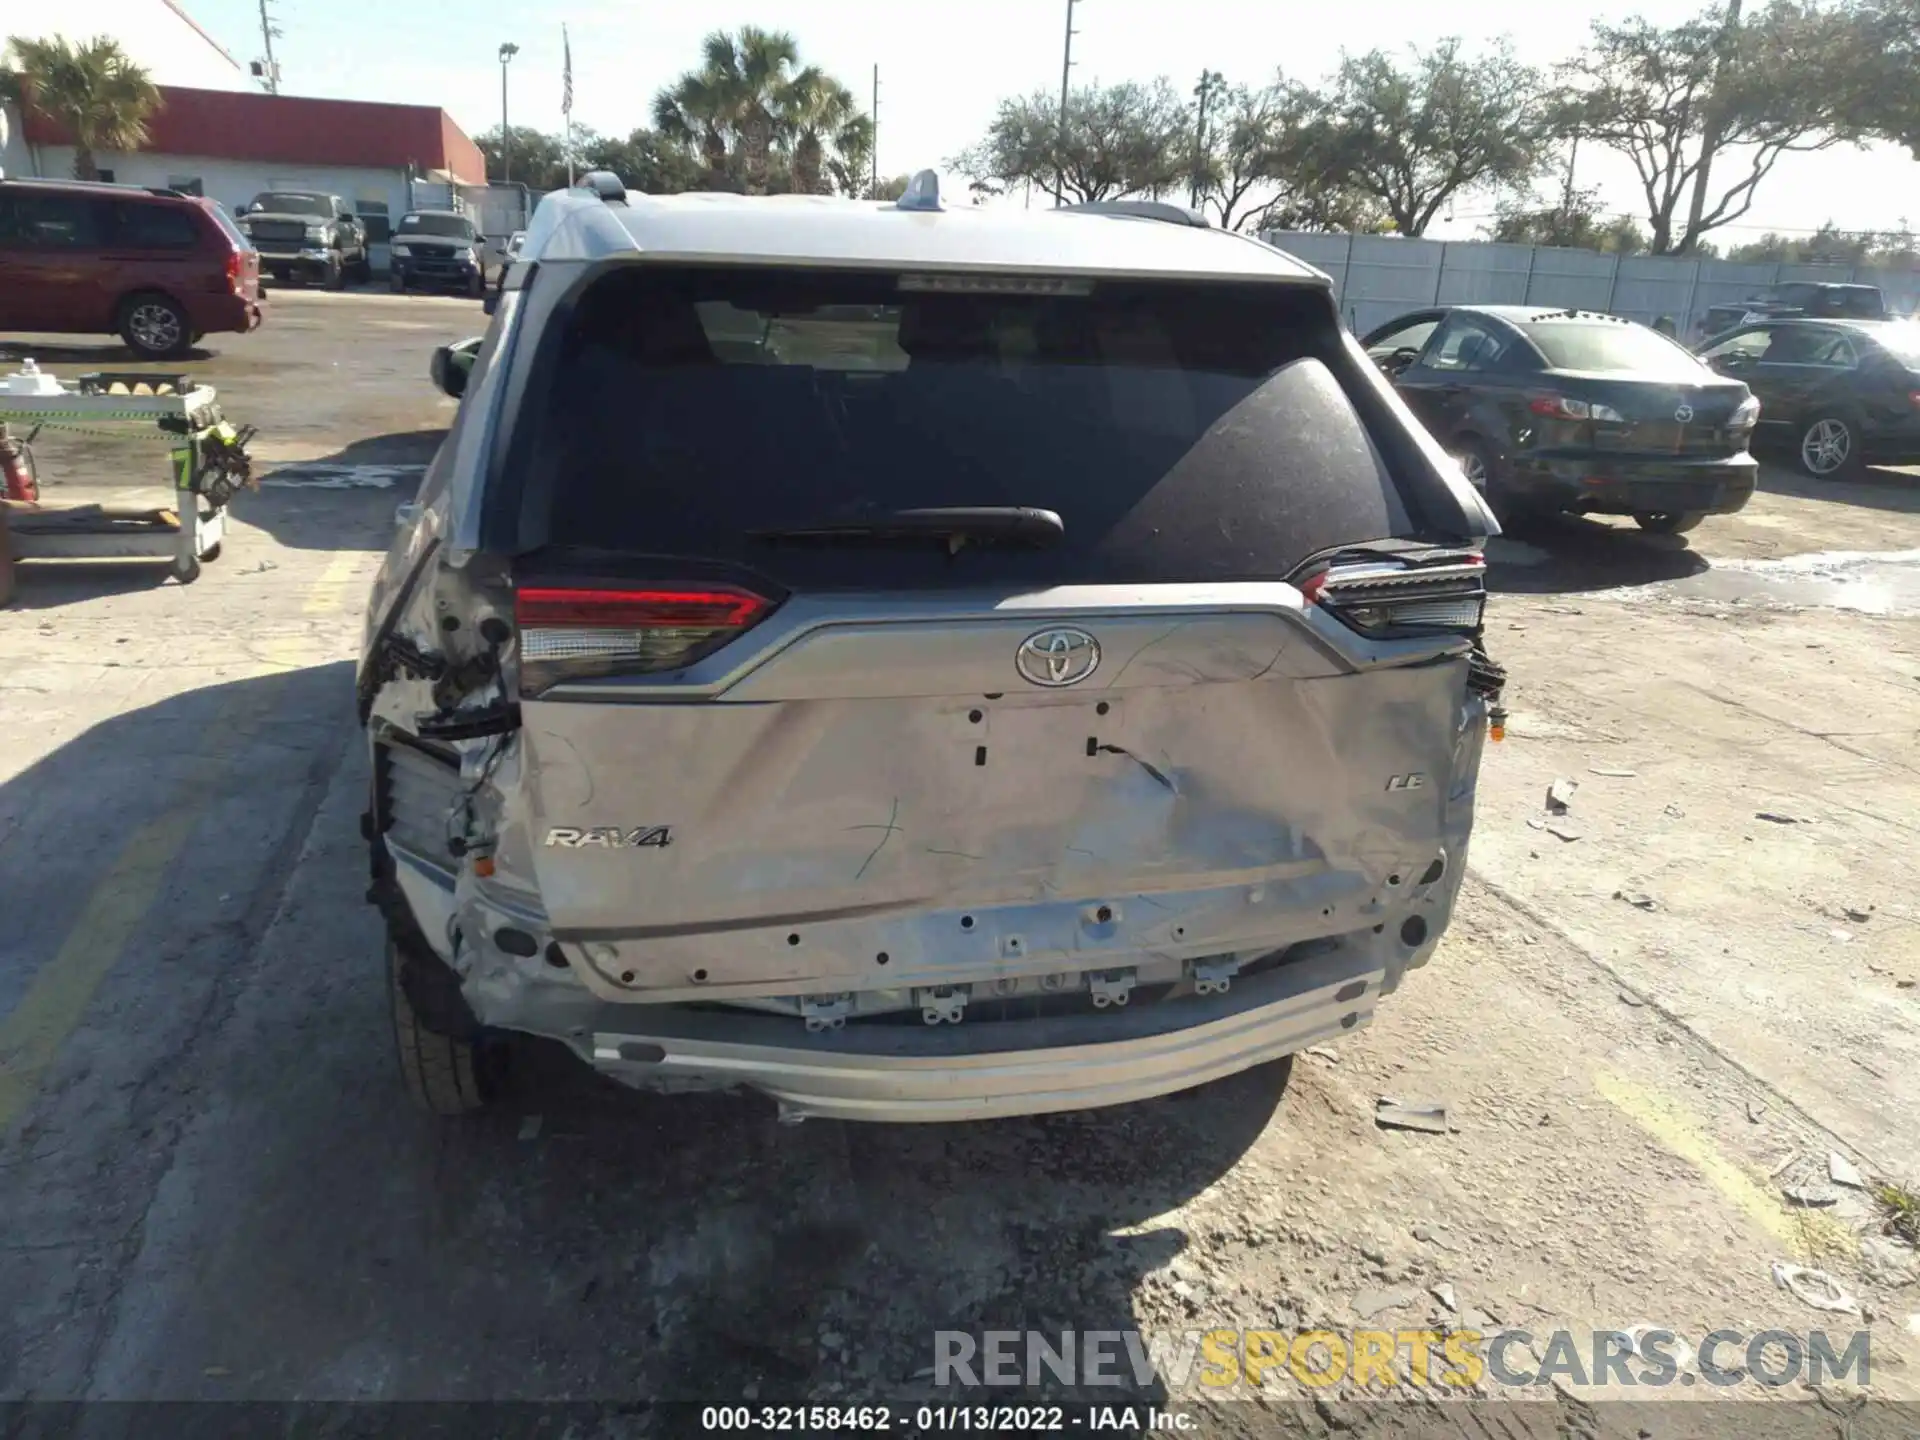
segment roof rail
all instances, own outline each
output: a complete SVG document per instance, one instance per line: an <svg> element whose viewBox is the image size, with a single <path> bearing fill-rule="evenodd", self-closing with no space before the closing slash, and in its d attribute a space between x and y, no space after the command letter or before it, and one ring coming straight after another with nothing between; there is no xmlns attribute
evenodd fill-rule
<svg viewBox="0 0 1920 1440"><path fill-rule="evenodd" d="M581 175L572 188L607 203L627 204L627 193L623 181L613 172L605 170L594 170Z"/></svg>
<svg viewBox="0 0 1920 1440"><path fill-rule="evenodd" d="M1199 211L1159 201L1122 199L1083 202L1062 206L1060 210L1125 218L1146 219L1198 228L1213 228L1210 221Z"/></svg>

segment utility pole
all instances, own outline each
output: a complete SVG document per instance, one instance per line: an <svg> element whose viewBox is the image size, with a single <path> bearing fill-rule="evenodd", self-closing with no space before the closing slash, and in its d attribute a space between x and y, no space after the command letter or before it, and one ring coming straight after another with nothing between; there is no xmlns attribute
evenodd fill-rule
<svg viewBox="0 0 1920 1440"><path fill-rule="evenodd" d="M1572 132L1570 153L1564 185L1561 210L1563 214L1570 216L1572 212L1578 150L1580 139L1580 132L1576 129Z"/></svg>
<svg viewBox="0 0 1920 1440"><path fill-rule="evenodd" d="M1722 143L1725 127L1725 106L1721 92L1721 84L1732 61L1742 13L1742 0L1728 0L1726 18L1715 57L1713 84L1702 129L1702 149L1695 180L1684 237L1696 237L1703 217L1713 156Z"/></svg>
<svg viewBox="0 0 1920 1440"><path fill-rule="evenodd" d="M870 180L869 199L878 199L877 166L877 153L879 126L880 90L879 67L877 63L873 66L872 79L872 138L870 156Z"/></svg>
<svg viewBox="0 0 1920 1440"><path fill-rule="evenodd" d="M1195 90L1198 117L1190 192L1190 208L1198 210L1201 204L1206 148L1206 128L1209 102L1217 87L1224 86L1224 75L1205 69Z"/></svg>
<svg viewBox="0 0 1920 1440"><path fill-rule="evenodd" d="M501 179L503 184L510 180L511 147L512 143L508 117L508 78L507 67L519 50L517 44L507 42L500 45L498 55L501 71L501 92L502 112L501 135Z"/></svg>
<svg viewBox="0 0 1920 1440"><path fill-rule="evenodd" d="M1066 0L1066 19L1058 132L1055 198L1057 207L1064 204L1064 159L1066 146L1069 93L1069 75L1073 62L1071 56L1073 36L1077 33L1073 27L1074 10L1077 0Z"/></svg>
<svg viewBox="0 0 1920 1440"><path fill-rule="evenodd" d="M272 23L267 0L258 0L265 55L265 70L264 77L269 94L278 95L278 71L273 52L273 39L278 30Z"/></svg>

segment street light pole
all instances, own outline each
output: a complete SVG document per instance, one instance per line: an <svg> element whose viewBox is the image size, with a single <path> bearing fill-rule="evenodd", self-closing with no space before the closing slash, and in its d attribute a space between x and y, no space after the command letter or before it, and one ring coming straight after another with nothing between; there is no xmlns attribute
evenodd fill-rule
<svg viewBox="0 0 1920 1440"><path fill-rule="evenodd" d="M1064 155L1066 146L1069 91L1069 73L1073 62L1071 56L1072 40L1076 32L1073 27L1074 8L1078 0L1066 0L1066 23L1063 53L1062 81L1058 127L1055 199L1057 207L1063 204L1064 184Z"/></svg>
<svg viewBox="0 0 1920 1440"><path fill-rule="evenodd" d="M501 71L502 124L501 129L501 179L503 184L510 180L511 151L511 135L508 116L508 83L507 68L509 63L519 51L517 44L509 42L500 45L498 55Z"/></svg>

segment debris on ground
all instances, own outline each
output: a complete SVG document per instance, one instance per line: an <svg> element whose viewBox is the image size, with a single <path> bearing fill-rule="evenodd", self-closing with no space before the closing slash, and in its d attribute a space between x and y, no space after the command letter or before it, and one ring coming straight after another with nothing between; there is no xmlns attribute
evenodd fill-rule
<svg viewBox="0 0 1920 1440"><path fill-rule="evenodd" d="M1787 1200L1797 1206L1814 1208L1831 1206L1837 1203L1839 1196L1837 1191L1828 1186L1816 1185L1792 1185L1783 1187L1782 1192Z"/></svg>
<svg viewBox="0 0 1920 1440"><path fill-rule="evenodd" d="M1846 919L1855 923L1866 923L1872 919L1871 909L1863 911L1853 907L1849 907L1843 910L1843 914Z"/></svg>
<svg viewBox="0 0 1920 1440"><path fill-rule="evenodd" d="M1612 898L1624 901L1642 910L1651 911L1658 908L1658 903L1654 897L1643 892L1629 892L1621 890L1615 890Z"/></svg>
<svg viewBox="0 0 1920 1440"><path fill-rule="evenodd" d="M1758 1124L1762 1122L1767 1112L1766 1107L1753 1100L1748 1100L1745 1107L1747 1118L1751 1123Z"/></svg>
<svg viewBox="0 0 1920 1440"><path fill-rule="evenodd" d="M1583 837L1584 832L1580 827L1565 821L1549 822L1544 827L1546 832L1565 842L1577 841Z"/></svg>
<svg viewBox="0 0 1920 1440"><path fill-rule="evenodd" d="M1403 1102L1392 1097L1381 1096L1376 1102L1375 1121L1380 1128L1403 1129L1438 1134L1447 1134L1450 1126L1447 1108L1444 1103L1419 1101Z"/></svg>
<svg viewBox="0 0 1920 1440"><path fill-rule="evenodd" d="M1392 1290L1369 1288L1357 1292L1350 1303L1352 1311L1362 1320L1371 1320L1380 1314L1407 1306L1414 1299L1414 1292L1403 1290Z"/></svg>
<svg viewBox="0 0 1920 1440"><path fill-rule="evenodd" d="M1761 820L1782 825L1795 825L1801 822L1797 818L1777 812L1756 812L1755 818Z"/></svg>
<svg viewBox="0 0 1920 1440"><path fill-rule="evenodd" d="M1894 1239L1881 1236L1864 1236L1860 1242L1860 1261L1862 1273L1875 1284L1892 1289L1920 1282L1920 1253Z"/></svg>
<svg viewBox="0 0 1920 1440"><path fill-rule="evenodd" d="M1590 766L1589 771L1594 775L1611 778L1633 778L1637 777L1637 772L1631 769L1594 766Z"/></svg>
<svg viewBox="0 0 1920 1440"><path fill-rule="evenodd" d="M1667 815L1674 818L1685 818L1686 811L1676 804L1669 802L1663 808L1663 812Z"/></svg>
<svg viewBox="0 0 1920 1440"><path fill-rule="evenodd" d="M1448 1312L1457 1313L1459 1308L1454 1288L1449 1282L1442 1282L1430 1287L1430 1292Z"/></svg>
<svg viewBox="0 0 1920 1440"><path fill-rule="evenodd" d="M1643 1008L1646 1002L1640 997L1625 989L1621 989L1618 993L1618 997L1622 1003L1634 1008Z"/></svg>
<svg viewBox="0 0 1920 1440"><path fill-rule="evenodd" d="M1557 815L1565 814L1570 808L1573 796L1578 788L1578 782L1570 777L1560 777L1551 782L1547 790L1546 807L1549 813Z"/></svg>
<svg viewBox="0 0 1920 1440"><path fill-rule="evenodd" d="M1857 1189L1866 1189L1867 1183L1864 1174L1848 1158L1836 1151L1830 1151L1827 1166L1829 1179L1834 1183Z"/></svg>
<svg viewBox="0 0 1920 1440"><path fill-rule="evenodd" d="M1339 1053L1330 1047L1316 1045L1308 1047L1304 1053L1322 1061L1330 1066L1339 1063Z"/></svg>
<svg viewBox="0 0 1920 1440"><path fill-rule="evenodd" d="M1776 1261L1770 1266L1775 1283L1811 1307L1828 1312L1859 1314L1858 1303L1827 1272L1782 1261Z"/></svg>

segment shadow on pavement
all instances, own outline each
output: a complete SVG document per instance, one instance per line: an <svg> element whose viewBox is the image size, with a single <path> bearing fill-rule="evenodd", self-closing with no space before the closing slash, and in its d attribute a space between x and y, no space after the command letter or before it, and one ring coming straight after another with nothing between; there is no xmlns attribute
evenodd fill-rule
<svg viewBox="0 0 1920 1440"><path fill-rule="evenodd" d="M110 339L87 344L71 338L48 342L32 339L0 339L0 361L12 362L31 357L43 370L59 366L84 369L104 367L121 368L136 366L166 373L171 366L214 358L215 353L199 345L192 346L186 355L167 361L154 361L138 356L122 343Z"/></svg>
<svg viewBox="0 0 1920 1440"><path fill-rule="evenodd" d="M1851 478L1835 480L1817 479L1785 464L1770 464L1762 467L1759 489L1766 493L1909 514L1920 514L1920 476L1889 468L1869 466Z"/></svg>
<svg viewBox="0 0 1920 1440"><path fill-rule="evenodd" d="M1488 587L1493 593L1530 594L1579 593L1669 582L1708 570L1709 562L1689 547L1687 536L1651 534L1632 526L1568 514L1518 520L1487 544Z"/></svg>
<svg viewBox="0 0 1920 1440"><path fill-rule="evenodd" d="M0 1211L9 1217L0 1288L0 1393L220 1400L365 1399L797 1400L1019 1398L1012 1391L933 1391L937 1330L1134 1331L1133 1291L1188 1243L1163 1217L1225 1175L1275 1118L1288 1072L1270 1065L1198 1091L1111 1110L982 1124L872 1127L817 1121L788 1127L756 1096L647 1096L602 1081L557 1046L521 1043L502 1105L468 1122L432 1121L407 1103L393 1052L379 920L364 901L368 867L357 823L367 778L350 717L349 666L332 665L205 688L108 719L0 788L0 820L17 822L0 855L5 892L51 897L0 941L16 977L33 973L60 950L82 897L129 832L204 783L206 808L155 902L172 923L128 948L50 1071L27 1123L0 1141ZM1109 1403L1165 1401L1152 1378L1054 1395ZM316 811L313 767L343 752L348 760Z"/></svg>

